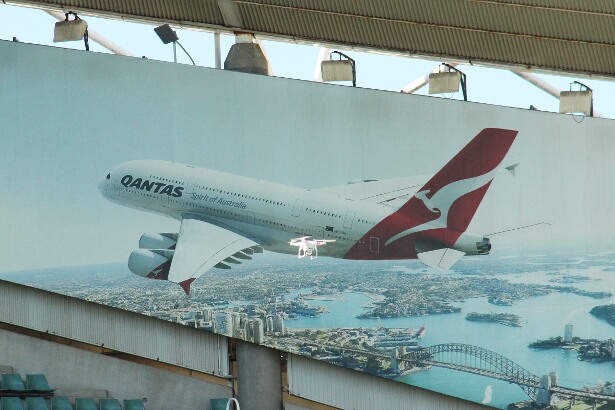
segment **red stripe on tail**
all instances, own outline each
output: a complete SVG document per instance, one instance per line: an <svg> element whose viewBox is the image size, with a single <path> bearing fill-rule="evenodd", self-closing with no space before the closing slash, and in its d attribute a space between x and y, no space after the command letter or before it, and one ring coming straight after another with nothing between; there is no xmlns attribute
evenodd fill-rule
<svg viewBox="0 0 615 410"><path fill-rule="evenodd" d="M452 247L460 236L467 228L486 193L495 174L517 135L517 131L501 129L486 128L475 137L418 191L414 196L395 212L376 225L350 249L344 258L351 259L409 259L416 258L416 250L418 241L421 248L433 248ZM375 242L373 238L377 238L380 245L377 251L368 245Z"/></svg>

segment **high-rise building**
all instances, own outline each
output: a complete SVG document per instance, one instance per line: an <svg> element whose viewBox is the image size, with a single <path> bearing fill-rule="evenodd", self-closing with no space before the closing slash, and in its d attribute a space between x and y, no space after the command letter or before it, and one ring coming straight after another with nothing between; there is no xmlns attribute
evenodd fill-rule
<svg viewBox="0 0 615 410"><path fill-rule="evenodd" d="M232 317L230 312L220 311L215 313L215 321L217 329L217 332L228 336L232 336L233 328Z"/></svg>
<svg viewBox="0 0 615 410"><path fill-rule="evenodd" d="M226 326L226 330L224 334L230 337L233 337L234 331L234 326L233 317L231 312L226 312L225 317Z"/></svg>
<svg viewBox="0 0 615 410"><path fill-rule="evenodd" d="M211 308L206 308L202 311L203 319L206 321L211 321L213 318L213 309Z"/></svg>
<svg viewBox="0 0 615 410"><path fill-rule="evenodd" d="M573 338L573 325L571 324L567 324L565 325L564 338L564 342L572 342Z"/></svg>
<svg viewBox="0 0 615 410"><path fill-rule="evenodd" d="M247 319L243 319L242 317L241 321L242 331L243 336L242 339L250 342L249 320Z"/></svg>
<svg viewBox="0 0 615 410"><path fill-rule="evenodd" d="M252 319L248 319L247 322L248 326L247 327L247 335L246 340L254 342L254 322Z"/></svg>
<svg viewBox="0 0 615 410"><path fill-rule="evenodd" d="M241 316L239 312L232 312L232 318L233 328L235 329L239 329L241 325Z"/></svg>
<svg viewBox="0 0 615 410"><path fill-rule="evenodd" d="M268 316L266 320L266 325L265 330L268 334L269 333L274 331L273 318L272 316Z"/></svg>
<svg viewBox="0 0 615 410"><path fill-rule="evenodd" d="M273 318L273 331L276 332L280 333L284 333L285 331L284 321L282 315L278 314L276 314Z"/></svg>
<svg viewBox="0 0 615 410"><path fill-rule="evenodd" d="M258 318L253 320L253 324L254 330L254 337L253 341L256 343L261 344L264 342L265 338L264 331L264 327L262 319Z"/></svg>

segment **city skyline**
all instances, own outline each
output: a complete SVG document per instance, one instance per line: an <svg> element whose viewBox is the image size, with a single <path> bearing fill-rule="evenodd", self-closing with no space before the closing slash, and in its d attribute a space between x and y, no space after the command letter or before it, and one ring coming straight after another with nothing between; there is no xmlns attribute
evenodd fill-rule
<svg viewBox="0 0 615 410"><path fill-rule="evenodd" d="M476 379L464 373L443 375L434 369L409 374L391 372L393 346L386 341L398 340L395 350L404 345L418 347L453 342L479 346L509 358L539 376L556 370L563 384L577 389L609 380L608 362L577 361L577 351L564 349L557 353L529 347L530 343L560 336L563 340L567 324L574 324L573 337L607 341L613 334L612 326L588 313L592 307L613 302L613 293L602 295L602 290L615 288L615 278L611 274L615 261L614 251L577 251L557 256L539 255L498 258L494 261L476 258L461 262L456 274L429 273L416 261L408 267L395 261L379 264L359 264L341 260L333 264L317 260L312 264L302 264L296 259L266 263L262 261L231 271L217 271L195 283L192 296L188 298L169 283L136 277L120 264L98 267L51 270L0 276L7 279L100 303L190 325L198 325L201 314L210 310L213 322L201 322L202 328L228 333L224 323L233 322L233 315L245 318L242 329L255 319L262 320L265 345L363 370L369 355L379 358L381 375L392 378L396 373L404 382L477 401L481 401L486 382L493 386L493 404L522 400L523 392L513 385L509 388L487 379ZM314 309L320 306L326 310L309 310L296 318L286 317L285 331L277 335L267 331L267 318L277 315L266 312L301 300ZM524 321L519 328L486 321L470 321L466 316L471 313L513 312ZM437 309L425 314L415 310L389 311L393 315L376 318L359 317L359 312L367 313L380 303L387 307L393 303L403 307L430 305ZM424 326L423 336L418 343L400 341L393 333L402 328L406 332L417 331ZM336 352L340 344L357 353L342 359ZM255 342L254 336L245 331L233 335ZM467 396L453 388L457 382L467 386ZM435 382L436 374L447 379L446 388ZM442 311L442 300L459 309ZM386 350L371 350L379 344ZM214 330L212 323L216 321L221 325ZM376 331L381 327L387 328L386 333Z"/></svg>

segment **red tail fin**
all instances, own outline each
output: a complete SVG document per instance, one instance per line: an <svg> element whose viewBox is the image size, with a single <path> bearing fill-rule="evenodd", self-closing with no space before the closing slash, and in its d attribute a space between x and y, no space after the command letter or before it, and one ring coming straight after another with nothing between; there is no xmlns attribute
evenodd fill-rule
<svg viewBox="0 0 615 410"><path fill-rule="evenodd" d="M420 199L432 213L436 208L442 213L447 213L446 227L458 231L465 231L476 211L488 188L491 181L517 135L517 131L489 128L483 130L472 140L439 171L418 191L415 197ZM398 210L398 213L411 217L416 211L414 201L410 200Z"/></svg>
<svg viewBox="0 0 615 410"><path fill-rule="evenodd" d="M364 255L358 244L349 251L346 257L359 259L402 258L416 257L416 240L432 242L445 247L452 247L461 234L466 230L500 165L517 135L517 131L487 128L483 130L473 139L422 187L414 196L397 211L373 227L363 239L375 237L385 244L384 249L379 250L380 255Z"/></svg>

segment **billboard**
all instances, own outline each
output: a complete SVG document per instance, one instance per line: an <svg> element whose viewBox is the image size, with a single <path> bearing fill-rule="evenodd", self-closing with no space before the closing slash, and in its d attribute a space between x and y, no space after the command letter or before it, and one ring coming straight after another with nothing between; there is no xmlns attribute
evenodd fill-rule
<svg viewBox="0 0 615 410"><path fill-rule="evenodd" d="M615 150L612 121L237 73L182 65L5 42L0 42L0 125L3 190L0 257L0 277L263 344L501 408L526 399L550 401L555 383L577 391L589 385L596 397L607 392L612 381L615 234L612 154ZM207 269L186 288L166 280L153 280L131 274L126 263L145 232L175 242L156 254L170 263L169 280L181 249L196 248L191 254L219 252L221 242L235 243L238 235L247 241ZM186 211L173 205L183 200L214 202ZM295 243L276 242L265 233L285 231ZM472 234L468 247L459 245L465 234ZM310 231L300 224L308 214ZM178 219L191 214L190 226ZM357 251L350 239L365 246ZM433 252L431 261L418 255Z"/></svg>

